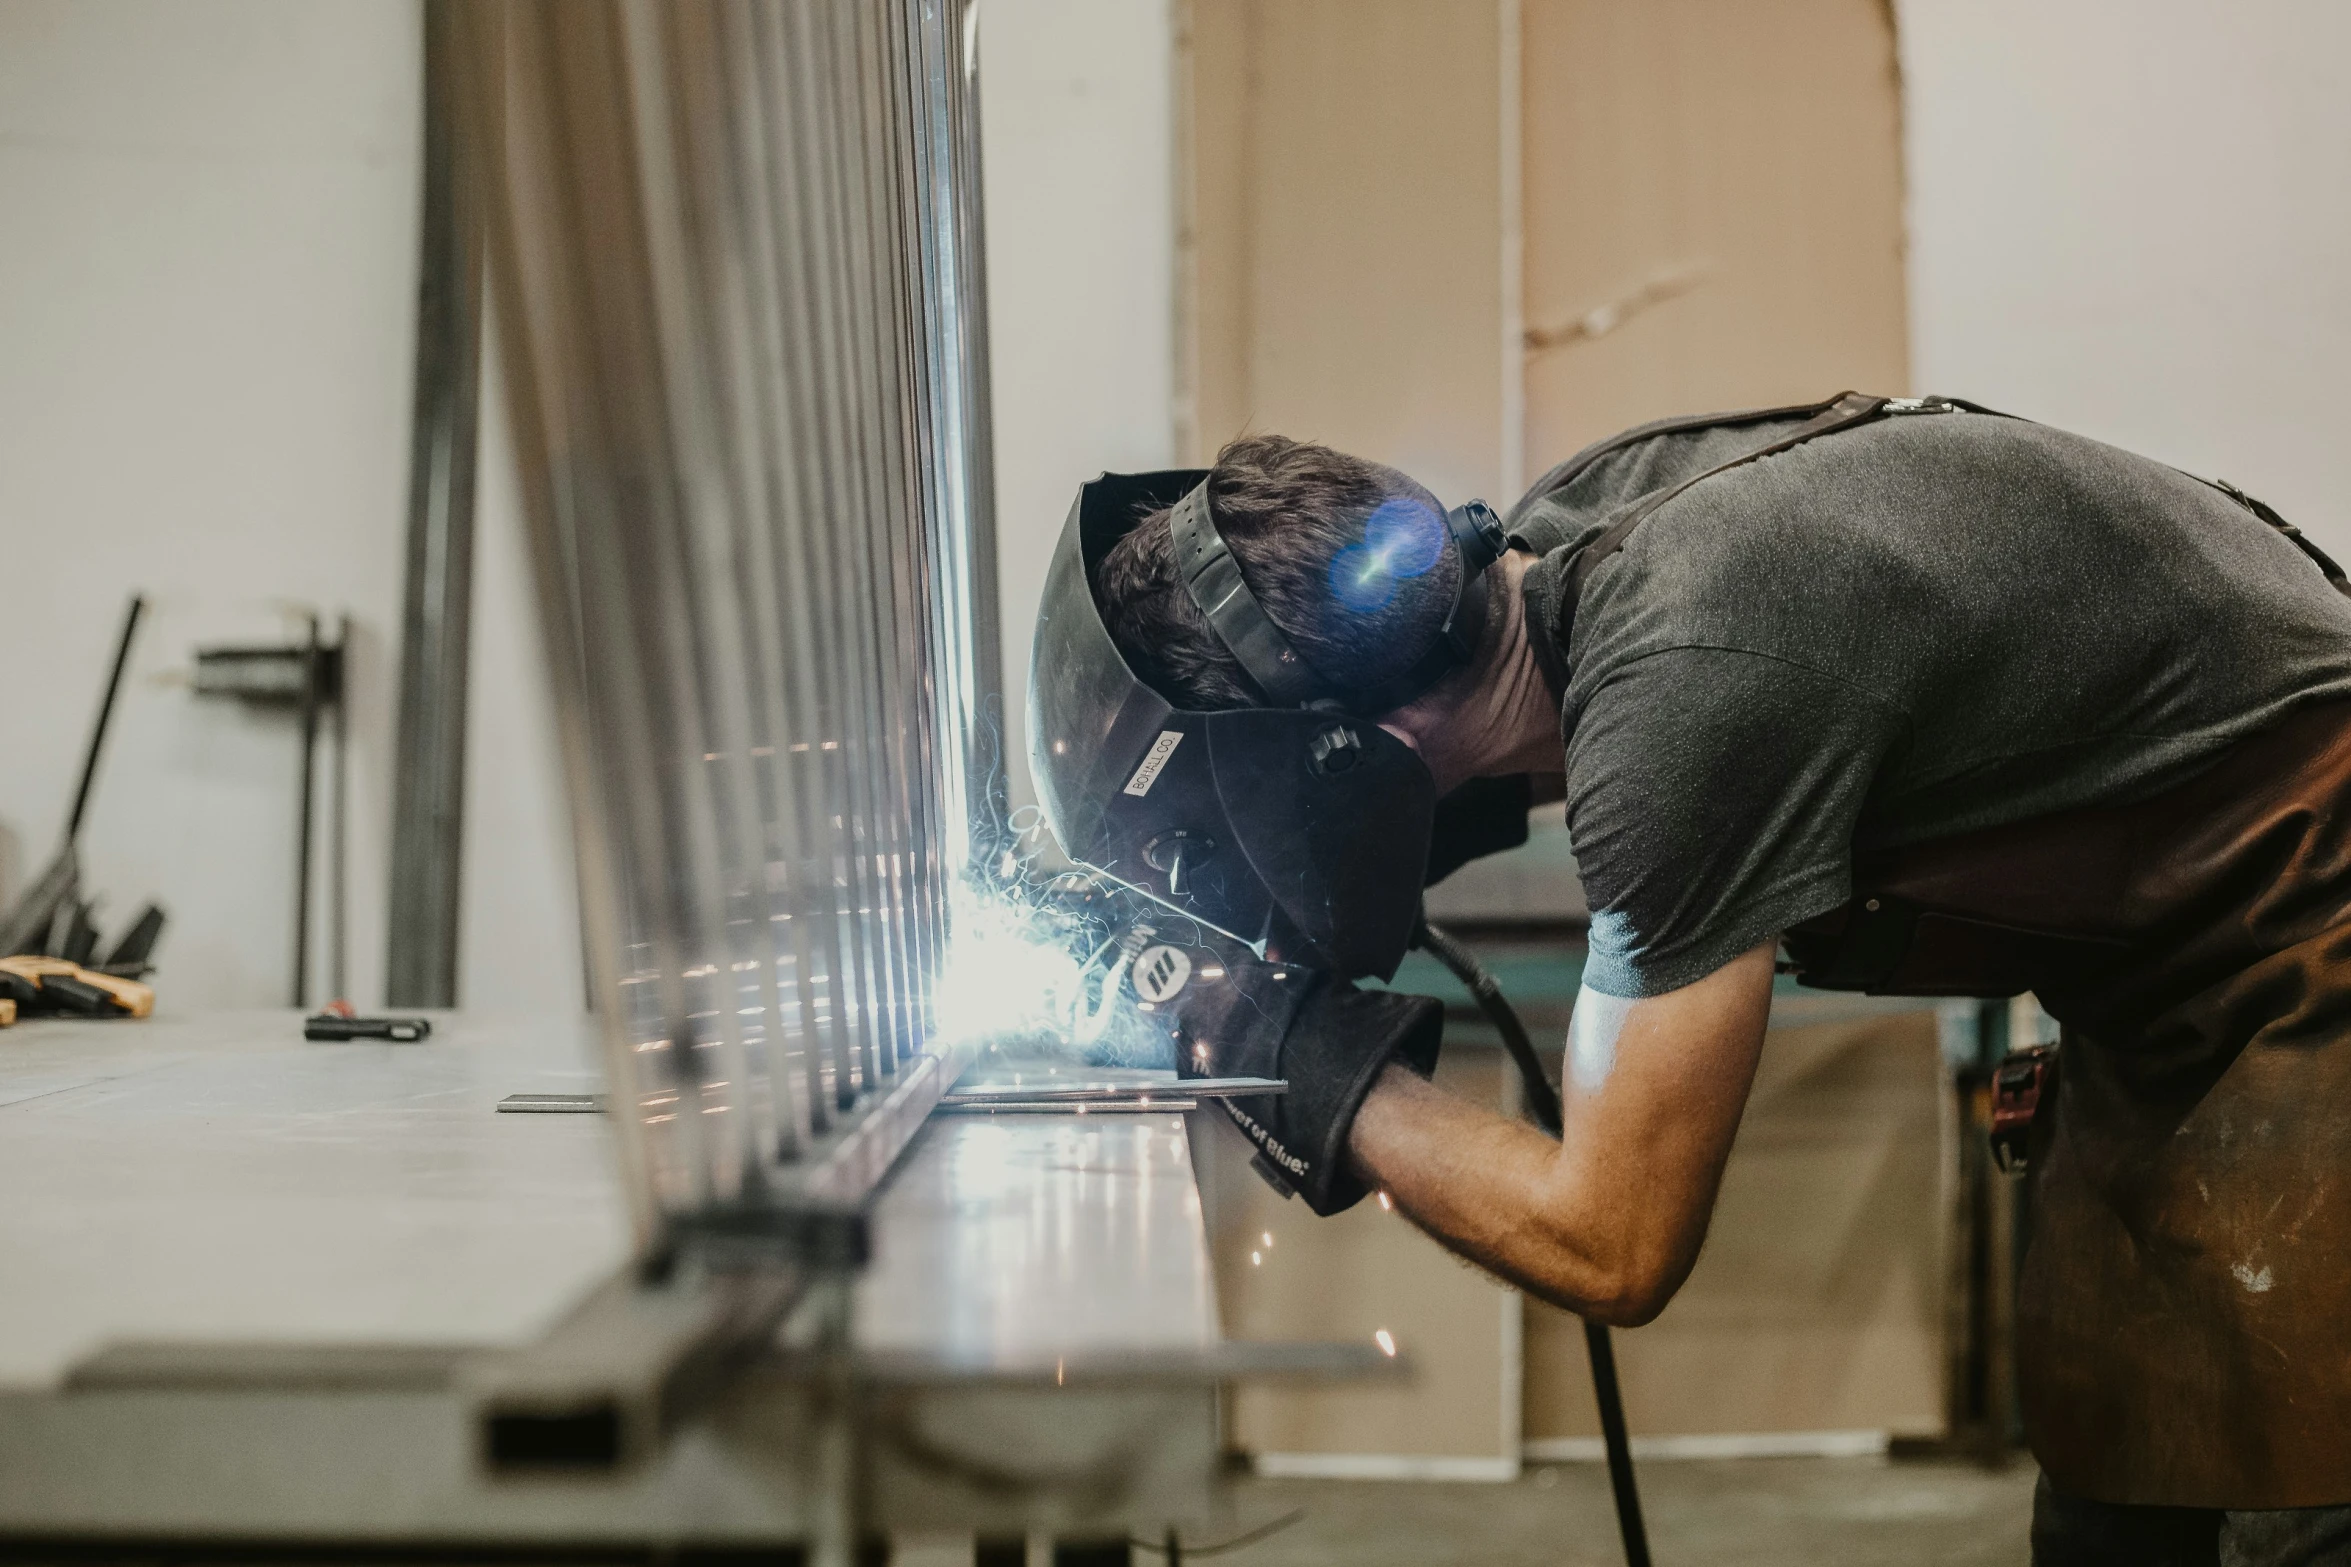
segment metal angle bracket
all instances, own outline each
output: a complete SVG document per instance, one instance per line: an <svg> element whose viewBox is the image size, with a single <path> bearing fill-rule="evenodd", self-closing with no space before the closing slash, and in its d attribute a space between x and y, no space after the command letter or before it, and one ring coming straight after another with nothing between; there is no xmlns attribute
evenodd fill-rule
<svg viewBox="0 0 2351 1567"><path fill-rule="evenodd" d="M745 1201L673 1217L658 1250L607 1282L535 1345L507 1355L485 1357L467 1370L482 1466L498 1477L611 1473L641 1464L747 1367L773 1352L783 1323L806 1301L837 1292L871 1257L870 1223L862 1203L801 1198Z"/></svg>
<svg viewBox="0 0 2351 1567"><path fill-rule="evenodd" d="M648 1280L634 1267L606 1282L538 1343L510 1354L480 1358L460 1374L475 1412L479 1463L498 1477L607 1474L641 1464L659 1452L668 1435L771 1346L779 1325L809 1290L817 1270L783 1266L721 1270L676 1266L667 1279Z"/></svg>
<svg viewBox="0 0 2351 1567"><path fill-rule="evenodd" d="M981 1386L1011 1388L1210 1386L1234 1383L1349 1384L1410 1381L1419 1369L1408 1354L1389 1354L1374 1344L1348 1341L1260 1341L1226 1340L1185 1350L1144 1352L1109 1350L1012 1362L996 1360L970 1361L951 1354L859 1351L855 1360L858 1382L873 1388Z"/></svg>

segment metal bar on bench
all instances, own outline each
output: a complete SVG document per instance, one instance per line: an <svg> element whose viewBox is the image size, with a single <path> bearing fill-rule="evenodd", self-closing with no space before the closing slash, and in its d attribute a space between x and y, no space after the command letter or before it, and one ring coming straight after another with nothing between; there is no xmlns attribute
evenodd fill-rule
<svg viewBox="0 0 2351 1567"><path fill-rule="evenodd" d="M1163 1102L1175 1098L1202 1099L1286 1094L1289 1086L1285 1080L1254 1077L1178 1078L1170 1074L1164 1082L1089 1083L1079 1082L1032 1085L995 1083L943 1093L940 1100L942 1107L979 1106L1005 1102L1094 1104Z"/></svg>

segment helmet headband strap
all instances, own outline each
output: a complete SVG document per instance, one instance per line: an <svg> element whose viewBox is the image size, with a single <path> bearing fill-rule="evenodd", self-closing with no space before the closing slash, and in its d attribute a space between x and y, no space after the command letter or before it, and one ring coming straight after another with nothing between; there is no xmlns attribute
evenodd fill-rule
<svg viewBox="0 0 2351 1567"><path fill-rule="evenodd" d="M1187 590L1220 642L1228 649L1270 706L1302 707L1327 694L1328 685L1268 617L1243 579L1237 563L1209 513L1206 480L1181 497L1170 513L1170 531L1178 569Z"/></svg>
<svg viewBox="0 0 2351 1567"><path fill-rule="evenodd" d="M1454 508L1447 516L1448 537L1459 555L1461 571L1455 599L1445 621L1422 654L1402 673L1373 687L1351 687L1329 680L1304 657L1269 617L1243 579L1236 559L1213 521L1205 479L1177 501L1170 513L1170 533L1178 570L1187 591L1211 629L1271 707L1300 707L1328 702L1360 716L1376 716L1408 704L1475 657L1487 616L1486 569L1506 548L1500 523L1482 500Z"/></svg>

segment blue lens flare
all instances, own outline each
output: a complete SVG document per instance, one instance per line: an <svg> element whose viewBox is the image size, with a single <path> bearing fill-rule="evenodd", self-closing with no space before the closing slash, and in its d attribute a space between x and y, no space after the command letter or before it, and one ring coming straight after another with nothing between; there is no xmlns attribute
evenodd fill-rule
<svg viewBox="0 0 2351 1567"><path fill-rule="evenodd" d="M1364 540L1335 554L1328 576L1334 597L1348 609L1367 613L1385 607L1394 597L1400 583L1427 573L1442 558L1446 537L1444 518L1424 503L1401 497L1383 502L1367 521Z"/></svg>
<svg viewBox="0 0 2351 1567"><path fill-rule="evenodd" d="M1386 558L1393 573L1400 578L1418 577L1434 567L1443 554L1446 537L1445 519L1430 506L1416 500L1392 499L1382 504L1367 521L1365 545Z"/></svg>

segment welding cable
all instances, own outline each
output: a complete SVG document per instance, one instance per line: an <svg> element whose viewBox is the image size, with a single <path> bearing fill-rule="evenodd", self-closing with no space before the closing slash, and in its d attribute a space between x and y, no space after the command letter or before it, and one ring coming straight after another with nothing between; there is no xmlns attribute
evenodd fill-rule
<svg viewBox="0 0 2351 1567"><path fill-rule="evenodd" d="M1543 1067L1525 1027L1494 979L1464 943L1427 920L1424 913L1417 921L1412 943L1430 953L1463 984L1489 1022L1495 1027L1519 1071L1527 1107L1537 1124L1554 1139L1562 1135L1563 1115L1559 1094ZM1582 1319L1627 1567L1651 1567L1609 1329L1603 1323Z"/></svg>
<svg viewBox="0 0 2351 1567"><path fill-rule="evenodd" d="M1528 1110L1538 1125L1554 1139L1561 1136L1563 1115L1560 1097L1541 1063L1527 1030L1491 975L1463 942L1431 923L1423 915L1417 922L1412 942L1431 954L1463 984L1499 1035L1518 1069Z"/></svg>
<svg viewBox="0 0 2351 1567"><path fill-rule="evenodd" d="M1180 1567L1185 1558L1204 1558L1228 1553L1259 1542L1300 1522L1307 1516L1307 1509L1299 1508L1244 1533L1213 1545L1194 1547L1184 1546L1174 1528L1168 1531L1164 1541L1153 1541L1130 1537L1128 1543L1131 1548L1162 1554L1173 1567Z"/></svg>

